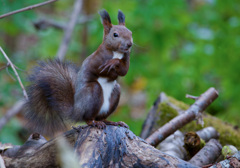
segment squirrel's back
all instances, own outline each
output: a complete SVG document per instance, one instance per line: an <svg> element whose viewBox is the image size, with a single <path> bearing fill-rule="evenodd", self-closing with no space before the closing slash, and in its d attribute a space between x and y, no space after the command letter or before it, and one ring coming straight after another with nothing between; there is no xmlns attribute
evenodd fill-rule
<svg viewBox="0 0 240 168"><path fill-rule="evenodd" d="M28 120L28 127L38 132L45 134L49 134L66 129L66 122L72 110L74 102L75 85L75 81L77 77L77 72L78 70L74 64L67 62L62 62L59 60L49 60L45 62L42 61L37 64L39 65L34 68L29 76L30 85L27 89L29 99L26 104L26 117Z"/></svg>

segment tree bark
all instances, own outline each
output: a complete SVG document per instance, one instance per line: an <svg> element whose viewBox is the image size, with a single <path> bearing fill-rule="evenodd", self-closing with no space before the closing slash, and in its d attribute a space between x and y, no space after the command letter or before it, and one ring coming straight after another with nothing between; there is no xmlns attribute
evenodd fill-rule
<svg viewBox="0 0 240 168"><path fill-rule="evenodd" d="M237 152L237 153L230 157L222 161L211 166L211 167L209 165L209 168L238 168L240 167L240 151Z"/></svg>
<svg viewBox="0 0 240 168"><path fill-rule="evenodd" d="M222 147L220 143L215 139L211 139L198 153L189 160L189 163L199 166L203 167L202 166L214 163L214 161L216 161L219 156L220 156Z"/></svg>
<svg viewBox="0 0 240 168"><path fill-rule="evenodd" d="M73 148L78 157L79 167L148 167L161 167L165 168L184 167L190 167L192 168L197 167L189 163L182 160L169 155L165 154L148 144L142 139L133 134L130 130L122 127L112 126L107 126L106 129L99 129L87 126L85 127L79 128L79 131L73 130L68 131L63 135L67 141ZM6 167L12 167L10 168L21 167L61 167L60 161L58 159L58 149L57 142L60 137L58 137L52 140L51 140L44 144L35 151L21 157L17 157L11 158L4 156L3 157Z"/></svg>

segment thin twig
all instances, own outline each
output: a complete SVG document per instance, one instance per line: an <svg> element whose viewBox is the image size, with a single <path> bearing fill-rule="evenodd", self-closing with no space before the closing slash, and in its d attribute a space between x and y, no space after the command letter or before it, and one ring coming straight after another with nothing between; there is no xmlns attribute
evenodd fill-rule
<svg viewBox="0 0 240 168"><path fill-rule="evenodd" d="M12 80L16 81L16 80L10 73L8 67L6 69L7 73L10 77Z"/></svg>
<svg viewBox="0 0 240 168"><path fill-rule="evenodd" d="M77 22L78 16L79 15L82 8L82 0L76 0L74 6L73 12L72 13L68 24L66 25L68 25L65 30L64 32L64 36L62 40L61 44L57 53L56 57L60 59L61 60L63 60L65 56L71 39L72 33Z"/></svg>
<svg viewBox="0 0 240 168"><path fill-rule="evenodd" d="M25 89L17 72L14 65L3 50L1 46L0 49L0 50L4 56L7 60L8 62L11 66L16 76L23 91L23 94L27 101L28 99L28 97Z"/></svg>
<svg viewBox="0 0 240 168"><path fill-rule="evenodd" d="M200 97L197 96L194 96L192 95L186 94L186 98L190 98L191 99L196 100Z"/></svg>
<svg viewBox="0 0 240 168"><path fill-rule="evenodd" d="M17 70L21 71L26 72L26 71L20 68L15 65L14 65Z"/></svg>
<svg viewBox="0 0 240 168"><path fill-rule="evenodd" d="M29 10L42 6L56 1L58 0L51 0L41 3L30 6L17 10L4 14L0 16L0 20L1 19L8 16L18 13Z"/></svg>
<svg viewBox="0 0 240 168"><path fill-rule="evenodd" d="M10 65L8 62L6 65L0 68L0 71L9 67Z"/></svg>

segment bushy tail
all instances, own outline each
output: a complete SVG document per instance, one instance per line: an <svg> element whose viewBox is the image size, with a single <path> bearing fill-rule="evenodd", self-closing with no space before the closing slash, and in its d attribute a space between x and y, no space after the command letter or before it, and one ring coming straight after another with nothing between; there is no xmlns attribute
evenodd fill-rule
<svg viewBox="0 0 240 168"><path fill-rule="evenodd" d="M77 70L76 66L68 62L62 62L58 60L50 60L46 62L39 62L37 66L33 69L31 74L29 76L30 84L27 89L27 91L29 98L28 102L26 104L26 111L25 115L28 120L28 127L38 132L47 135L55 133L53 132L61 131L66 129L66 125L67 119L72 110L74 101L75 86L75 81L77 77Z"/></svg>

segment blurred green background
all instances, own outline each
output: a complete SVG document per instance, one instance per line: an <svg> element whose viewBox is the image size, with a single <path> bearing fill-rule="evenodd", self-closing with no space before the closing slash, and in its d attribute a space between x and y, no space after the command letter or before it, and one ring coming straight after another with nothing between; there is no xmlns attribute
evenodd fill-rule
<svg viewBox="0 0 240 168"><path fill-rule="evenodd" d="M185 94L199 95L210 87L214 87L219 90L220 96L208 109L210 113L232 124L240 126L240 119L239 110L240 100L239 96L240 90L240 45L240 4L239 0L224 1L218 0L102 0L84 0L84 7L79 19L87 15L92 17L88 22L76 24L66 58L80 65L83 59L95 51L102 41L103 29L97 11L104 8L109 12L113 24L117 24L117 12L120 8L126 16L126 25L133 33L134 45L132 51L130 69L126 77L119 79L123 90L120 106L115 114L110 119L116 121L121 120L129 124L131 130L139 136L141 126L149 109L161 91L187 103L194 102L185 98ZM52 27L42 30L37 30L33 24L41 19L48 19L62 24L66 26L72 11L74 0L56 2L48 5L0 19L0 45L5 51L15 65L25 71L18 71L26 87L27 84L26 78L30 69L35 65L37 61L55 57L63 36L63 31ZM18 100L24 97L18 82L12 79L5 69L0 74L0 115L4 115L14 104ZM29 134L24 127L24 119L20 113L10 121L0 132L0 141L6 143L21 144ZM31 5L42 2L41 0L0 0L0 15L5 13ZM6 62L5 58L0 53L0 66L4 66ZM9 67L9 73L14 76L13 72Z"/></svg>

